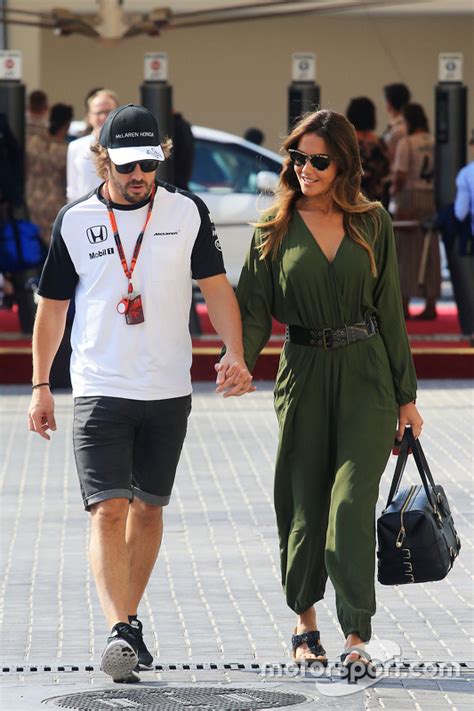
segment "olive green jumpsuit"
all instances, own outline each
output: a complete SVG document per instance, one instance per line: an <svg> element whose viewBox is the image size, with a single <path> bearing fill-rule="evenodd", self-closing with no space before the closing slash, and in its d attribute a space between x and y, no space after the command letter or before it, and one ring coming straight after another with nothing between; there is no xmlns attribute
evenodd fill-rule
<svg viewBox="0 0 474 711"><path fill-rule="evenodd" d="M250 371L270 335L273 315L281 323L309 328L337 328L363 321L372 313L378 318L379 334L334 350L284 343L275 386L275 407L279 423L279 441L275 474L274 497L280 545L282 581L289 607L299 614L323 598L328 574L336 591L337 612L344 636L356 631L365 642L371 638L371 618L375 611L374 573L375 561L375 512L379 483L390 453L396 430L398 406L416 399L416 377L406 331L401 302L398 269L391 221L387 212L380 207L381 229L376 239L367 226L367 239L374 247L378 276L372 277L368 253L346 234L331 264L324 254L296 209L277 259L260 260L257 246L262 234L257 228L236 290L243 320L245 359Z"/></svg>

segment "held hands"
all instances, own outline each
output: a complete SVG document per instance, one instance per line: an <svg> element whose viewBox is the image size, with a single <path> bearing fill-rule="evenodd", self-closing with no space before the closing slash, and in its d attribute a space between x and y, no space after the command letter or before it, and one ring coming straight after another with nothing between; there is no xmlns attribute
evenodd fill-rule
<svg viewBox="0 0 474 711"><path fill-rule="evenodd" d="M243 359L242 355L227 351L219 363L214 366L217 372L216 385L216 393L224 393L222 397L238 396L255 391L256 387L252 385L252 376L248 370Z"/></svg>
<svg viewBox="0 0 474 711"><path fill-rule="evenodd" d="M402 440L405 428L408 424L411 427L415 440L420 436L423 425L423 420L414 403L408 403L399 407L398 422L398 427L396 436L399 441Z"/></svg>
<svg viewBox="0 0 474 711"><path fill-rule="evenodd" d="M34 390L32 396L28 412L28 426L29 430L37 433L43 438L47 440L51 439L50 435L45 430L55 431L57 429L54 414L54 400L48 387L42 387Z"/></svg>

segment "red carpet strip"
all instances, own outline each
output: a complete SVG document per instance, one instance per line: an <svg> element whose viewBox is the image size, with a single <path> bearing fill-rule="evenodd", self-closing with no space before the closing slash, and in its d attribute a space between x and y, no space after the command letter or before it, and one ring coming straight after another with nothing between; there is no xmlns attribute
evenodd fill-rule
<svg viewBox="0 0 474 711"><path fill-rule="evenodd" d="M474 350L460 332L456 307L450 304L439 304L438 309L438 318L432 321L408 320L407 327L418 378L461 379L474 378ZM0 313L0 384L15 384L31 382L31 338L21 336L17 311L2 309ZM214 365L218 358L221 344L215 335L204 304L198 304L197 309L203 333L203 337L193 338L193 356L192 375L193 379L210 381L215 379ZM260 356L254 371L254 380L274 380L277 371L279 355L283 344L284 326L274 321L273 336ZM413 307L412 312L416 315L417 309Z"/></svg>

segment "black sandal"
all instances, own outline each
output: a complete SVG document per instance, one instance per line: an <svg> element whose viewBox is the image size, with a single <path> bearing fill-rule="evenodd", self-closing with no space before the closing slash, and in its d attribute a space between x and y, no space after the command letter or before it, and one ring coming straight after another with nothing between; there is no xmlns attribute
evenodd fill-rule
<svg viewBox="0 0 474 711"><path fill-rule="evenodd" d="M357 680L367 676L371 678L376 678L376 669L369 654L364 650L360 650L353 648L341 654L340 659L342 667L342 676L352 682L357 682ZM352 654L357 654L359 658L351 661L345 662L346 658Z"/></svg>
<svg viewBox="0 0 474 711"><path fill-rule="evenodd" d="M317 630L307 632L300 634L296 634L296 627L295 632L292 636L291 640L292 648L292 659L294 663L309 666L313 664L319 664L326 667L328 663L328 661L325 650L320 643L320 632ZM303 654L311 652L315 657L308 657L302 656L296 657L296 651L303 643L307 644L308 648Z"/></svg>

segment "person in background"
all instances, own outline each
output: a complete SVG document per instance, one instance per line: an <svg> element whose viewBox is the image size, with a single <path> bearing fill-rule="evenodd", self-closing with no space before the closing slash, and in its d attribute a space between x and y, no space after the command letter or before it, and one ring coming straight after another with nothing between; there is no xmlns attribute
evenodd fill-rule
<svg viewBox="0 0 474 711"><path fill-rule="evenodd" d="M472 234L474 235L474 161L472 161L460 170L456 178L456 194L454 206L454 212L457 219L461 222L470 216Z"/></svg>
<svg viewBox="0 0 474 711"><path fill-rule="evenodd" d="M47 132L48 124L48 117L49 107L47 94L41 90L34 90L29 94L28 101L28 106L26 120L26 139L38 133L44 134Z"/></svg>
<svg viewBox="0 0 474 711"><path fill-rule="evenodd" d="M402 112L404 106L410 101L411 95L408 88L405 84L397 83L384 86L384 94L386 102L386 109L389 116L389 122L387 127L381 137L381 139L387 150L389 161L389 173L384 183L384 190L382 202L385 208L389 209L390 194L391 184L393 176L392 171L395 154L396 146L399 140L407 134L407 127Z"/></svg>
<svg viewBox="0 0 474 711"><path fill-rule="evenodd" d="M397 254L399 263L402 298L405 317L410 319L409 302L412 297L423 297L426 301L424 311L415 318L426 320L435 319L437 315L436 308L436 299L440 297L441 287L440 253L438 238L430 229L427 233L422 226L423 222L433 217L435 212L433 189L434 163L434 139L429 131L428 120L421 104L410 103L403 109L403 116L407 126L408 135L401 138L397 144L393 166L392 198L389 209L396 220L412 220L421 223L416 227L396 230Z"/></svg>
<svg viewBox="0 0 474 711"><path fill-rule="evenodd" d="M59 103L51 107L48 131L44 134L39 133L28 138L26 148L26 202L31 221L39 227L42 240L47 247L50 242L52 225L59 210L66 202L66 166L68 145L66 139L73 114L73 110L71 106Z"/></svg>
<svg viewBox="0 0 474 711"><path fill-rule="evenodd" d="M244 135L244 139L257 145L263 145L265 139L265 135L259 128L251 127L245 131Z"/></svg>
<svg viewBox="0 0 474 711"><path fill-rule="evenodd" d="M305 115L282 144L286 154L274 203L257 224L236 292L242 316L245 361L250 372L272 331L272 317L287 325L287 338L282 352L275 389L275 407L279 423L279 443L275 471L274 498L280 543L281 573L287 603L297 616L292 642L294 662L327 664L327 656L320 639L314 604L323 599L328 575L336 591L336 609L346 643L340 661L347 667L368 664L363 645L371 639L371 619L375 611L375 511L380 480L392 449L395 431L401 440L406 425L411 425L415 436L419 436L423 422L416 408L416 377L402 310L391 218L378 202L370 202L360 191L361 164L355 129L342 114L323 110Z"/></svg>
<svg viewBox="0 0 474 711"><path fill-rule="evenodd" d="M379 137L375 134L376 120L375 105L368 97L358 97L352 99L346 111L346 116L355 128L358 141L363 173L361 180L361 191L371 201L381 200L384 192L384 180L389 172L389 162L386 147Z"/></svg>
<svg viewBox="0 0 474 711"><path fill-rule="evenodd" d="M24 198L24 179L22 167L24 154L21 146L10 126L8 118L6 114L0 112L0 225L9 218L6 213L10 216L22 206Z"/></svg>
<svg viewBox="0 0 474 711"><path fill-rule="evenodd" d="M389 122L387 128L381 137L387 148L390 164L392 164L395 156L395 152L398 141L407 134L407 128L403 113L403 108L410 101L411 97L410 91L406 85L401 83L395 83L384 86L384 94L386 102L386 109L389 116Z"/></svg>
<svg viewBox="0 0 474 711"><path fill-rule="evenodd" d="M22 148L11 128L6 114L0 112L0 239L3 238L3 231L7 223L11 221L22 212L24 199L24 181L23 168L24 153ZM15 291L14 277L10 274L2 273L2 307L10 308L14 299Z"/></svg>
<svg viewBox="0 0 474 711"><path fill-rule="evenodd" d="M101 184L101 180L97 174L92 159L90 149L91 145L97 141L100 130L110 112L118 106L119 102L117 95L109 89L101 89L88 97L87 104L88 108L86 116L87 121L91 127L91 133L71 142L67 152L67 201L71 202L80 198L96 188Z"/></svg>
<svg viewBox="0 0 474 711"><path fill-rule="evenodd" d="M89 104L89 100L96 94L106 89L102 86L98 86L94 87L88 91L84 98L85 123L85 128L79 135L79 137L89 135L92 131L92 127L88 120Z"/></svg>
<svg viewBox="0 0 474 711"><path fill-rule="evenodd" d="M474 286L474 160L459 171L456 180L456 195L454 205L454 214L458 224L458 248L464 259L463 269L467 276L467 282ZM463 305L463 318L461 323L464 333L470 334L470 344L474 347L474 300L471 299ZM474 137L470 141L471 150L474 145ZM468 296L465 289L464 293Z"/></svg>
<svg viewBox="0 0 474 711"><path fill-rule="evenodd" d="M181 113L173 113L173 161L174 175L173 184L177 187L184 190L188 190L193 171L195 152L194 138L190 123L185 119Z"/></svg>

